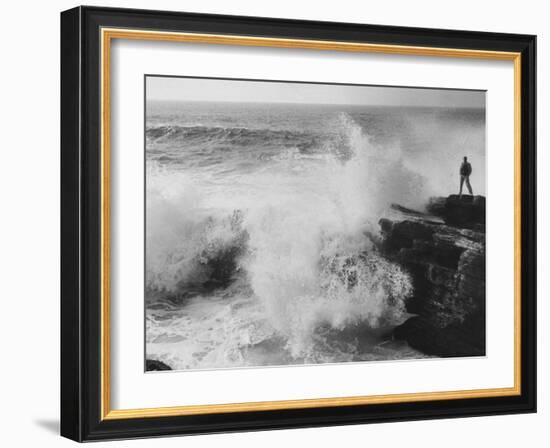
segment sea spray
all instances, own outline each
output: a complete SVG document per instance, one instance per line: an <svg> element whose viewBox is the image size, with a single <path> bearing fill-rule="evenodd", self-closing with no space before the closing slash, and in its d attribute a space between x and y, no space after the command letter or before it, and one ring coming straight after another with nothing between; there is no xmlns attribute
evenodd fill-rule
<svg viewBox="0 0 550 448"><path fill-rule="evenodd" d="M441 173L454 165L441 136L442 154L433 149L429 136L431 127L423 128L425 112L391 109L277 105L170 104L147 120L146 241L147 354L177 369L213 368L390 359L423 356L407 347L392 348L375 336L403 320L404 305L411 292L410 278L401 268L381 257L376 248L378 221L392 202L418 208L442 179L451 186L451 175L425 172L426 157L438 157ZM215 281L217 265L227 267L226 282ZM461 131L443 132L454 149L463 143L453 140ZM435 112L426 119L446 129ZM475 138L469 152L478 151ZM476 121L465 124L476 128Z"/></svg>
<svg viewBox="0 0 550 448"><path fill-rule="evenodd" d="M408 193L414 190L412 182L418 179L395 161L389 160L372 146L369 139L347 115L341 115L339 119L343 145L337 148L326 147L327 158L324 164L309 166L307 172L299 174L316 185L316 189L297 188L288 196L274 204L264 201L263 206L248 212L244 220L249 236L249 255L244 265L249 275L253 291L262 302L274 327L288 338L288 347L294 357L307 357L313 347L316 327L325 324L340 330L348 324L364 321L373 327L399 321L404 310L404 302L411 292L408 276L395 265L381 258L367 235L376 228L373 224L384 207L388 206L403 190L376 187L377 183L385 184L381 177L392 175L387 171L398 170L402 182L410 178ZM273 182L273 189L277 191L278 185Z"/></svg>
<svg viewBox="0 0 550 448"><path fill-rule="evenodd" d="M218 278L226 273L217 274L215 279L216 262L234 265L236 257L246 243L246 237L241 228L242 216L238 209L229 214L222 211L208 210L203 209L203 195L182 173L168 171L151 162L148 166L147 180L147 228L146 248L147 258L146 285L149 290L167 292L173 296L182 289L204 285L214 280L220 283L227 283Z"/></svg>

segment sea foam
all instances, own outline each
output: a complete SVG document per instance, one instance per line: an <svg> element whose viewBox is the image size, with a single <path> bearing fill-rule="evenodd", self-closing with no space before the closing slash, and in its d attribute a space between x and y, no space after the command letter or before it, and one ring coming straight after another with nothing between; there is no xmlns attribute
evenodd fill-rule
<svg viewBox="0 0 550 448"><path fill-rule="evenodd" d="M270 157L250 161L256 168L249 170L230 170L224 175L206 169L201 172L170 170L148 160L147 183L147 286L150 291L161 291L170 296L207 282L211 271L209 262L236 245L247 246L235 252L234 269L248 286L235 294L249 295L257 303L254 307L255 322L262 321L261 334L278 335L285 340L286 351L295 359L315 361L320 329L342 331L347 327L360 324L372 329L398 323L403 319L405 301L411 295L411 285L407 274L396 265L382 258L373 242L378 231L377 220L392 201L413 204L423 197L424 179L404 164L399 147L381 147L374 144L368 134L347 114L341 113L331 121L332 134L312 153L305 153L297 148L285 150ZM245 326L253 323L241 314L248 312L245 306L238 317ZM238 353L237 347L228 348L225 340L224 351ZM263 319L257 319L258 309L262 310Z"/></svg>

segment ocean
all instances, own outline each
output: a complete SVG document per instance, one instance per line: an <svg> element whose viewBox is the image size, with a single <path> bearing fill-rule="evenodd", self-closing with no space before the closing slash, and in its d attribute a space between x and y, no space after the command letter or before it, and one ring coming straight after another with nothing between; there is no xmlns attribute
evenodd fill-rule
<svg viewBox="0 0 550 448"><path fill-rule="evenodd" d="M431 196L458 193L458 170L463 156L467 155L473 167L471 182L475 194L485 194L485 111L481 109L283 104L148 101L146 113L146 358L162 361L175 370L254 367L424 358L424 354L391 337L391 330L409 317L404 306L413 293L410 277L400 266L384 258L377 249L380 238L378 220L391 213L392 202L421 210Z"/></svg>

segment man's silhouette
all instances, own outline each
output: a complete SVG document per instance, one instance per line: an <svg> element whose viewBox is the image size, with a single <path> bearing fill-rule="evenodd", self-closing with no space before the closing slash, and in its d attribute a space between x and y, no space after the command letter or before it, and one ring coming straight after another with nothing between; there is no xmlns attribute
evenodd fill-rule
<svg viewBox="0 0 550 448"><path fill-rule="evenodd" d="M463 161L460 167L460 188L459 197L463 196L462 195L462 191L464 182L465 182L471 196L473 193L472 188L470 184L469 177L472 173L472 169L471 165L468 161L466 156L464 156Z"/></svg>

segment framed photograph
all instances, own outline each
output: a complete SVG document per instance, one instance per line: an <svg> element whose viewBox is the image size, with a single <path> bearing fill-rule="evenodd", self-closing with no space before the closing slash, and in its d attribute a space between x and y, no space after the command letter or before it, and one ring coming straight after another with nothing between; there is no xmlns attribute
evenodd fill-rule
<svg viewBox="0 0 550 448"><path fill-rule="evenodd" d="M62 235L61 434L78 441L536 412L536 345L535 36L88 7L80 7L61 13L61 229Z"/></svg>

